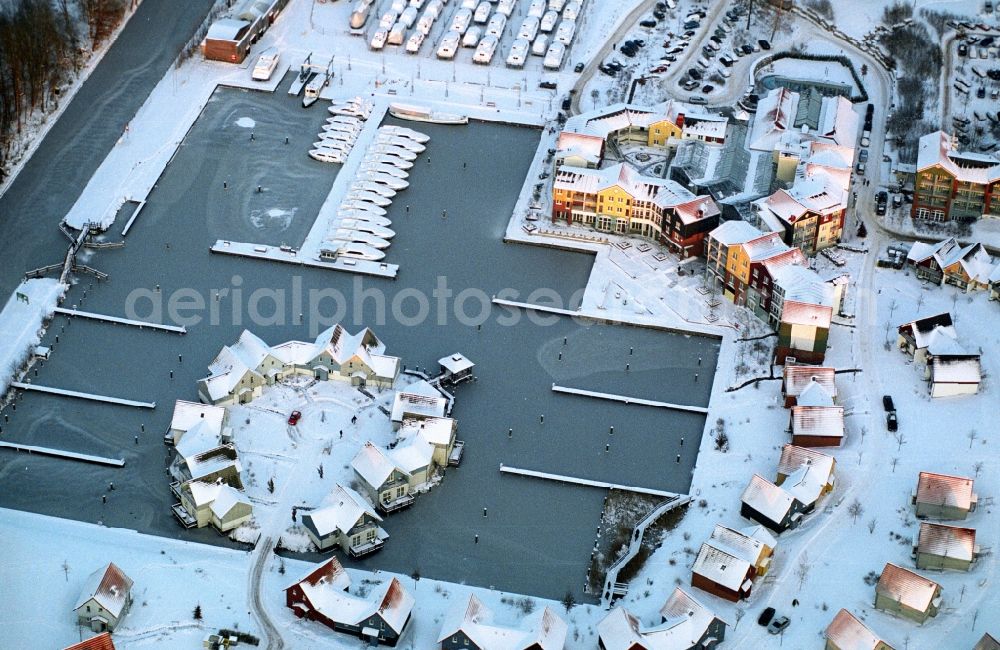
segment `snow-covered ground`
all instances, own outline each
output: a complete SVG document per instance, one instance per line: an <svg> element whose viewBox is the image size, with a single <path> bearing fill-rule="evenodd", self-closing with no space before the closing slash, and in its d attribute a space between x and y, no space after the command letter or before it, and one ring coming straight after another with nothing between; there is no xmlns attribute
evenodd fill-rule
<svg viewBox="0 0 1000 650"><path fill-rule="evenodd" d="M21 367L33 348L39 343L44 322L51 317L66 289L57 279L42 278L23 281L9 298L0 314L0 394L4 393L15 372Z"/></svg>

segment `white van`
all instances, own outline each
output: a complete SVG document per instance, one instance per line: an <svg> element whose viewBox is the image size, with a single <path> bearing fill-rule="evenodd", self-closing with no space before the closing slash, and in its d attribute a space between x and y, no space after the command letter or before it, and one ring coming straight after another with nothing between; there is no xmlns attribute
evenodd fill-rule
<svg viewBox="0 0 1000 650"><path fill-rule="evenodd" d="M518 68L523 67L529 47L529 41L519 38L512 44L506 60L506 66Z"/></svg>
<svg viewBox="0 0 1000 650"><path fill-rule="evenodd" d="M530 42L537 36L540 22L538 17L528 16L523 20L517 37Z"/></svg>
<svg viewBox="0 0 1000 650"><path fill-rule="evenodd" d="M546 0L532 0L526 16L540 18L545 13L547 5Z"/></svg>
<svg viewBox="0 0 1000 650"><path fill-rule="evenodd" d="M459 46L461 34L455 31L448 31L439 44L436 54L438 58L445 59L453 59Z"/></svg>
<svg viewBox="0 0 1000 650"><path fill-rule="evenodd" d="M499 42L498 36L488 34L481 39L473 56L473 62L479 64L489 64L493 57Z"/></svg>
<svg viewBox="0 0 1000 650"><path fill-rule="evenodd" d="M577 1L574 1L569 3L564 7L562 15L564 19L575 21L579 15L581 8L581 3Z"/></svg>
<svg viewBox="0 0 1000 650"><path fill-rule="evenodd" d="M548 0L548 9L558 12L562 11L565 4L565 0Z"/></svg>
<svg viewBox="0 0 1000 650"><path fill-rule="evenodd" d="M453 17L449 30L464 34L472 20L472 10L464 8L456 12Z"/></svg>
<svg viewBox="0 0 1000 650"><path fill-rule="evenodd" d="M407 0L393 0L390 6L390 10L398 15L407 7Z"/></svg>
<svg viewBox="0 0 1000 650"><path fill-rule="evenodd" d="M531 54L537 56L544 56L548 50L548 36L544 34L539 34L534 40L531 47Z"/></svg>
<svg viewBox="0 0 1000 650"><path fill-rule="evenodd" d="M566 47L564 44L557 41L550 44L550 45L543 61L543 67L553 70L557 70L561 67L565 52Z"/></svg>
<svg viewBox="0 0 1000 650"><path fill-rule="evenodd" d="M559 17L559 13L553 10L548 10L542 17L540 21L540 30L544 33L551 32L555 27Z"/></svg>
<svg viewBox="0 0 1000 650"><path fill-rule="evenodd" d="M387 38L387 44L392 45L402 45L405 39L406 28L403 22L399 21L391 29Z"/></svg>
<svg viewBox="0 0 1000 650"><path fill-rule="evenodd" d="M516 0L499 0L496 12L509 18L513 12L514 7L516 3Z"/></svg>
<svg viewBox="0 0 1000 650"><path fill-rule="evenodd" d="M478 26L471 26L466 32L462 41L462 46L471 48L477 46L482 34L482 28Z"/></svg>
<svg viewBox="0 0 1000 650"><path fill-rule="evenodd" d="M413 7L407 7L402 13L399 18L399 22L403 24L407 30L412 27L418 18L418 10Z"/></svg>
<svg viewBox="0 0 1000 650"><path fill-rule="evenodd" d="M502 35L506 25L507 20L507 16L500 13L495 13L490 19L486 29L486 34L500 38Z"/></svg>
<svg viewBox="0 0 1000 650"><path fill-rule="evenodd" d="M555 40L567 46L570 45L575 34L576 24L573 20L568 20L564 19L560 24L556 33Z"/></svg>
<svg viewBox="0 0 1000 650"><path fill-rule="evenodd" d="M380 17L379 27L382 29L389 30L396 22L399 15L397 12L389 11L384 14Z"/></svg>
<svg viewBox="0 0 1000 650"><path fill-rule="evenodd" d="M435 19L425 13L425 14L421 16L416 25L416 31L426 36L430 33Z"/></svg>

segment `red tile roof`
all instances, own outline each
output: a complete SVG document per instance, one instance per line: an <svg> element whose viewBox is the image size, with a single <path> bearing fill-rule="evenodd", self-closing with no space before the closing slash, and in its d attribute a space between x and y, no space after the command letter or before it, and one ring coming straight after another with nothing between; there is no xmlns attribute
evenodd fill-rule
<svg viewBox="0 0 1000 650"><path fill-rule="evenodd" d="M110 632L104 632L96 636L65 648L65 650L115 650Z"/></svg>
<svg viewBox="0 0 1000 650"><path fill-rule="evenodd" d="M835 369L831 367L825 367L805 365L786 365L783 372L784 382L784 394L790 396L798 396L809 384L813 379L824 388L831 397L836 397L837 393L835 379Z"/></svg>
<svg viewBox="0 0 1000 650"><path fill-rule="evenodd" d="M841 650L873 650L878 647L881 640L865 625L846 609L841 609L836 615L826 630L826 638L833 643Z"/></svg>
<svg viewBox="0 0 1000 650"><path fill-rule="evenodd" d="M789 300L785 301L780 322L798 325L814 326L829 329L832 319L832 307Z"/></svg>
<svg viewBox="0 0 1000 650"><path fill-rule="evenodd" d="M920 471L916 495L918 503L924 503L932 505L955 507L970 510L974 499L973 487L974 483L972 479Z"/></svg>
<svg viewBox="0 0 1000 650"><path fill-rule="evenodd" d="M918 552L970 562L975 559L975 546L976 529L921 522L918 537Z"/></svg>
<svg viewBox="0 0 1000 650"><path fill-rule="evenodd" d="M914 572L887 562L876 586L876 594L887 597L891 600L911 609L926 613L939 592L940 587L937 583Z"/></svg>

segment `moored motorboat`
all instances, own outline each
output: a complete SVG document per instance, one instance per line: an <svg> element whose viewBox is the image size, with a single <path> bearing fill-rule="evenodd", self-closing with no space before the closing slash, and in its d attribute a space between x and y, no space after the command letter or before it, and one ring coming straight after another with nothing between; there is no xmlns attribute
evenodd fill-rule
<svg viewBox="0 0 1000 650"><path fill-rule="evenodd" d="M365 171L386 174L402 180L408 178L408 172L393 165L387 163L375 162L367 158L362 161L361 171Z"/></svg>
<svg viewBox="0 0 1000 650"><path fill-rule="evenodd" d="M408 161L412 161L416 159L417 155L416 153L404 148L393 145L382 143L377 143L370 149L373 153L380 154L389 154Z"/></svg>
<svg viewBox="0 0 1000 650"><path fill-rule="evenodd" d="M368 181L386 186L394 190L400 190L405 189L409 185L408 181L404 180L392 175L383 173L363 170L360 176L363 180Z"/></svg>
<svg viewBox="0 0 1000 650"><path fill-rule="evenodd" d="M425 134L409 128L392 125L382 125L379 130L384 132L391 133L412 139L420 143L424 143L428 142L430 138Z"/></svg>
<svg viewBox="0 0 1000 650"><path fill-rule="evenodd" d="M353 200L370 203L380 207L391 205L391 200L383 195L377 193L364 190L360 190L354 189L349 192L347 196L348 200Z"/></svg>
<svg viewBox="0 0 1000 650"><path fill-rule="evenodd" d="M375 143L401 147L411 152L418 153L423 152L427 147L415 141L405 137L389 134L384 134L380 133L376 137Z"/></svg>
<svg viewBox="0 0 1000 650"><path fill-rule="evenodd" d="M325 148L317 148L309 151L308 154L311 158L321 162L343 164L346 157L342 151Z"/></svg>
<svg viewBox="0 0 1000 650"><path fill-rule="evenodd" d="M351 186L351 191L366 191L381 195L387 198L391 198L396 195L396 191L388 186L370 181L371 180L356 179Z"/></svg>

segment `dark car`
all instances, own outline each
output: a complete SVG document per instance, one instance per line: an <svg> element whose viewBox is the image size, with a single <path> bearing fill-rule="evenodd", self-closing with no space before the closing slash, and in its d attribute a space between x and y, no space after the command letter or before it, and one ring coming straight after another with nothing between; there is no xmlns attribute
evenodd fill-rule
<svg viewBox="0 0 1000 650"><path fill-rule="evenodd" d="M753 53L753 47L747 44L743 44L740 49L742 50L745 55L748 55Z"/></svg>
<svg viewBox="0 0 1000 650"><path fill-rule="evenodd" d="M655 28L657 24L657 21L652 19L646 19L641 21L640 21L639 25L642 27L651 28Z"/></svg>
<svg viewBox="0 0 1000 650"><path fill-rule="evenodd" d="M783 616L772 621L768 626L768 632L773 635L782 634L785 629L790 625L790 621L787 617Z"/></svg>
<svg viewBox="0 0 1000 650"><path fill-rule="evenodd" d="M571 106L571 99L568 97L563 100L562 105L562 110L565 111L569 111Z"/></svg>
<svg viewBox="0 0 1000 650"><path fill-rule="evenodd" d="M771 45L768 40L764 39L760 39L759 38L758 43L762 49L766 51L771 49Z"/></svg>
<svg viewBox="0 0 1000 650"><path fill-rule="evenodd" d="M776 610L772 607L767 607L762 611L757 620L759 626L766 626L770 623L773 618Z"/></svg>
<svg viewBox="0 0 1000 650"><path fill-rule="evenodd" d="M887 412L894 412L895 410L893 398L889 395L884 395L882 399L884 410Z"/></svg>
<svg viewBox="0 0 1000 650"><path fill-rule="evenodd" d="M659 10L656 10L652 12L655 19L659 20L663 20L664 19L666 15L663 11Z"/></svg>
<svg viewBox="0 0 1000 650"><path fill-rule="evenodd" d="M714 90L714 86L710 84L706 84L701 89L702 93L706 94L710 93Z"/></svg>
<svg viewBox="0 0 1000 650"><path fill-rule="evenodd" d="M574 68L574 73L579 73L583 71L586 65L582 62L578 62Z"/></svg>
<svg viewBox="0 0 1000 650"><path fill-rule="evenodd" d="M897 415L895 411L890 411L886 417L887 427L890 432L894 432L898 430L898 419Z"/></svg>
<svg viewBox="0 0 1000 650"><path fill-rule="evenodd" d="M547 89L556 89L557 87L556 82L548 80L544 80L539 83L539 87Z"/></svg>
<svg viewBox="0 0 1000 650"><path fill-rule="evenodd" d="M692 79L699 80L703 77L701 71L697 70L697 68L692 68L688 70L688 74Z"/></svg>
<svg viewBox="0 0 1000 650"><path fill-rule="evenodd" d="M288 418L288 424L294 426L298 423L301 418L301 411L295 410L291 412Z"/></svg>
<svg viewBox="0 0 1000 650"><path fill-rule="evenodd" d="M961 57L966 57L968 54L968 47L965 43L961 43L958 47L958 55Z"/></svg>
<svg viewBox="0 0 1000 650"><path fill-rule="evenodd" d="M626 46L624 46L619 50L629 58L634 58L637 53L637 48Z"/></svg>

